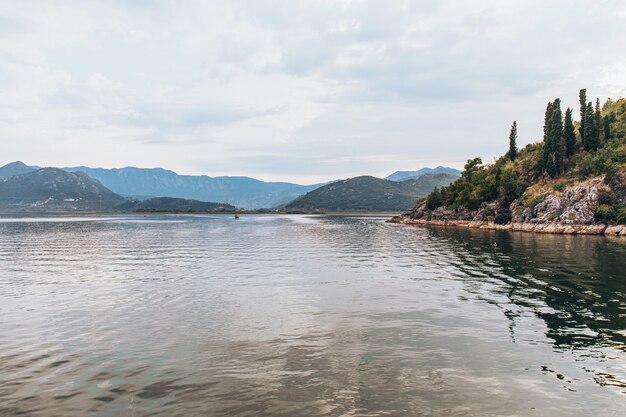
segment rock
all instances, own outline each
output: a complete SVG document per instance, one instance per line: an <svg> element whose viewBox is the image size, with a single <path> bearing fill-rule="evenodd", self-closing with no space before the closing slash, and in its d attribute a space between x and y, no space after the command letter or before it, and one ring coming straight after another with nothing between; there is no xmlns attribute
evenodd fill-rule
<svg viewBox="0 0 626 417"><path fill-rule="evenodd" d="M606 234L604 235L611 235L616 236L620 235L620 234L624 228L624 226L622 225L614 225L616 226L611 226L607 227L604 233Z"/></svg>
<svg viewBox="0 0 626 417"><path fill-rule="evenodd" d="M533 214L536 219L541 222L549 221L553 220L561 214L561 210L562 204L560 198L555 195L551 194L546 197L544 201L536 205L533 210Z"/></svg>
<svg viewBox="0 0 626 417"><path fill-rule="evenodd" d="M577 234L577 229L570 225L566 225L563 230L563 233L566 234Z"/></svg>

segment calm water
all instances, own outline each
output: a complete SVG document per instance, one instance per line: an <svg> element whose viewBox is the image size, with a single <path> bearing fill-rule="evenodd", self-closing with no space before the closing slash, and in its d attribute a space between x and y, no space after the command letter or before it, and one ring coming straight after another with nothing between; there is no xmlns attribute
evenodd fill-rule
<svg viewBox="0 0 626 417"><path fill-rule="evenodd" d="M626 415L626 239L562 236L412 227L388 224L374 218L313 218L293 216L245 216L237 222L229 216L110 217L0 219L0 415L57 416L471 416L617 416Z"/></svg>

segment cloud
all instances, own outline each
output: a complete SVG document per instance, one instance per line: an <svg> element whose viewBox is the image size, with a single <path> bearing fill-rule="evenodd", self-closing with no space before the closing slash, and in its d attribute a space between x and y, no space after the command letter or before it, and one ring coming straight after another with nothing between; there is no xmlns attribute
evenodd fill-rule
<svg viewBox="0 0 626 417"><path fill-rule="evenodd" d="M467 157L482 156L487 161L505 150L510 122L518 120L521 144L540 139L545 102L559 96L566 105L577 106L577 90L586 86L591 96L605 98L626 92L623 67L626 57L620 41L626 36L626 5L616 0L596 4L582 1L413 1L323 0L188 1L55 2L0 4L0 140L4 162L19 159L42 165L161 166L185 173L251 175L263 178L313 182L361 174L385 175L398 169L416 169L423 165L451 164L460 168Z"/></svg>

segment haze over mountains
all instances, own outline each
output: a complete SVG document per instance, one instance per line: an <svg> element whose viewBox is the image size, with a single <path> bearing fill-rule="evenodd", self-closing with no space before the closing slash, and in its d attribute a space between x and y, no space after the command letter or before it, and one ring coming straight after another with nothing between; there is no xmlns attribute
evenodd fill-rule
<svg viewBox="0 0 626 417"><path fill-rule="evenodd" d="M417 178L425 174L450 174L458 177L461 175L461 171L453 168L447 167L439 166L435 168L427 168L429 167L422 168L416 171L397 171L390 175L384 178L391 181L402 181L413 178Z"/></svg>
<svg viewBox="0 0 626 417"><path fill-rule="evenodd" d="M402 210L412 205L417 197L426 195L436 186L446 185L458 176L453 168L438 167L434 169L426 168L416 171L398 171L390 176L391 180L369 177L360 177L324 184L302 185L285 182L266 182L243 176L219 177L182 175L162 168L147 169L130 167L117 169L109 169L85 167L55 168L38 168L18 161L0 167L0 208L19 210L120 210L124 211L147 210L202 211L288 207L292 209L323 210L356 210L385 211ZM410 180L396 180L405 177Z"/></svg>
<svg viewBox="0 0 626 417"><path fill-rule="evenodd" d="M216 202L224 202L244 209L271 208L285 204L313 189L318 188L321 184L308 186L284 182L265 182L250 177L236 176L211 177L205 176L180 175L172 171L160 168L136 168L132 167L108 169L83 167L63 168L71 172L81 171L99 180L104 186L121 195L132 196L161 197L165 196Z"/></svg>

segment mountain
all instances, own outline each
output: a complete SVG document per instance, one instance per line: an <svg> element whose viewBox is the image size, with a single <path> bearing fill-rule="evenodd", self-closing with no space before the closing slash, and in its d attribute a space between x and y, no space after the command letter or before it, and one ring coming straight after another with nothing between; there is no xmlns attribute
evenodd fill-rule
<svg viewBox="0 0 626 417"><path fill-rule="evenodd" d="M116 194L105 187L98 181L81 172L72 173L56 168L44 168L38 170L15 176L0 178L0 208L6 210L33 210L37 211L52 210L68 211L85 210L110 210L126 201L123 197Z"/></svg>
<svg viewBox="0 0 626 417"><path fill-rule="evenodd" d="M447 187L436 189L412 208L391 220L399 223L445 225L528 231L546 233L626 235L626 99L607 100L601 108L598 101L586 103L586 90L580 90L584 123L572 121L572 110L568 108L563 118L560 99L548 103L544 120L544 140L517 150L515 143L517 126L514 121L509 138L509 151L491 164L483 164L480 158L469 159L461 177Z"/></svg>
<svg viewBox="0 0 626 417"><path fill-rule="evenodd" d="M27 165L20 161L16 161L8 164L4 166L0 167L0 178L4 178L27 173L32 172L35 170Z"/></svg>
<svg viewBox="0 0 626 417"><path fill-rule="evenodd" d="M396 182L369 176L362 176L328 184L310 192L288 204L284 209L291 211L391 211L401 210L414 204L417 198L425 196L435 188L447 185L456 179L454 175L445 174L425 174L418 178L400 182Z"/></svg>
<svg viewBox="0 0 626 417"><path fill-rule="evenodd" d="M81 167L63 168L70 172L81 171L100 181L104 185L116 193L127 196L139 195L144 196L162 196L201 200L202 201L219 201L247 209L275 207L286 203L322 185L306 186L283 182L265 182L248 177L236 176L213 177L203 176L180 175L174 172L160 168L149 169L129 167L117 169L110 169Z"/></svg>
<svg viewBox="0 0 626 417"><path fill-rule="evenodd" d="M140 201L130 201L119 206L118 209L124 211L149 211L186 212L208 212L231 211L235 211L236 207L228 204L208 202L198 201L198 200L162 197L152 198Z"/></svg>
<svg viewBox="0 0 626 417"><path fill-rule="evenodd" d="M450 174L458 177L461 175L461 171L453 168L447 167L439 166L435 168L422 168L416 171L397 171L390 175L384 178L391 181L402 181L413 178L417 178L425 174L443 174L441 173Z"/></svg>

